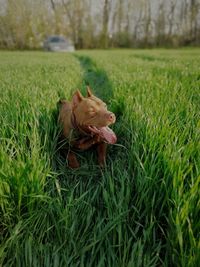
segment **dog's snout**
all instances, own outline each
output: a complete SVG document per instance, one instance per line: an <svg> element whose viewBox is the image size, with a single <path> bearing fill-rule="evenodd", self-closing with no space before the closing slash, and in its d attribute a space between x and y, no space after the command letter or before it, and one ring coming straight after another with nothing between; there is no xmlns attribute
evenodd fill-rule
<svg viewBox="0 0 200 267"><path fill-rule="evenodd" d="M110 122L114 123L116 119L115 116L115 114L111 112L107 114L107 118Z"/></svg>
<svg viewBox="0 0 200 267"><path fill-rule="evenodd" d="M110 115L109 113L109 118L110 120L114 120L115 116L112 112Z"/></svg>

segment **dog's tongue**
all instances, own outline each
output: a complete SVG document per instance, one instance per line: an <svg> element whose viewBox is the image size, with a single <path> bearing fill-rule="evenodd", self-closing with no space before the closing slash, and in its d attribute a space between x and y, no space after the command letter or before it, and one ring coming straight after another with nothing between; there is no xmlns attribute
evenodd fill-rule
<svg viewBox="0 0 200 267"><path fill-rule="evenodd" d="M105 140L107 142L111 144L112 144L116 143L117 139L117 138L114 132L107 126L108 127L102 127L99 129L101 133L101 135Z"/></svg>

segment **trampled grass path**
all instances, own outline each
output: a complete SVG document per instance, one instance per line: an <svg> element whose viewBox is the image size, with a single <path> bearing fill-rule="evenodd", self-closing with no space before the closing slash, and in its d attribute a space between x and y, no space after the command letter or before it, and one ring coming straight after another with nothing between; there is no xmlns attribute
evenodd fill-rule
<svg viewBox="0 0 200 267"><path fill-rule="evenodd" d="M73 54L63 54L36 52L0 52L0 184L0 266L109 266L198 266L200 259L200 240L199 236L200 224L200 204L199 200L200 164L200 114L199 110L200 98L200 57L199 49L161 50L152 50L80 51ZM95 154L90 152L78 154L81 164L80 170L68 170L65 161L57 150L57 141L58 135L56 103L60 96L68 98L78 86L84 94L87 83L91 86L96 94L107 102L109 107L117 116L117 122L113 127L118 137L118 145L109 147L108 163L105 170L101 171L95 163Z"/></svg>

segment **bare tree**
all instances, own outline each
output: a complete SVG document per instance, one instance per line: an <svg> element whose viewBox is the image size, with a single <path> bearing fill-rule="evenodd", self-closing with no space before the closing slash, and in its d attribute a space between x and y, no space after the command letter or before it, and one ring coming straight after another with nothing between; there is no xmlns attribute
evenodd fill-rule
<svg viewBox="0 0 200 267"><path fill-rule="evenodd" d="M108 26L109 18L110 4L109 0L104 0L103 9L103 19L101 39L103 47L106 48L108 47Z"/></svg>
<svg viewBox="0 0 200 267"><path fill-rule="evenodd" d="M174 19L176 6L177 4L177 0L170 0L169 6L170 5L168 17L168 25L169 23L168 28L169 26L168 33L168 37L170 38L172 36L173 32Z"/></svg>
<svg viewBox="0 0 200 267"><path fill-rule="evenodd" d="M198 4L198 0L191 0L190 3L190 37L192 41L196 41L198 28L198 23L197 16L199 12L200 4L199 2Z"/></svg>
<svg viewBox="0 0 200 267"><path fill-rule="evenodd" d="M144 19L143 17L144 25L144 42L145 46L148 46L149 42L150 33L151 21L151 6L149 0L146 0L144 4Z"/></svg>
<svg viewBox="0 0 200 267"><path fill-rule="evenodd" d="M164 45L165 40L164 39L166 32L166 25L165 8L164 0L162 0L159 5L158 11L158 15L156 19L155 25L156 33L156 41L157 45Z"/></svg>

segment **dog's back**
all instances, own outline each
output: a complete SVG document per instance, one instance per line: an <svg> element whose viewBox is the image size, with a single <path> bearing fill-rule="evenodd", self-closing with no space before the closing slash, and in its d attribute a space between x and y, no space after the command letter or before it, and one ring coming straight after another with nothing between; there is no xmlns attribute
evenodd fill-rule
<svg viewBox="0 0 200 267"><path fill-rule="evenodd" d="M71 121L72 107L71 103L63 99L62 99L58 101L59 112L58 121L62 126L62 133L64 137L68 138L70 133L71 128Z"/></svg>

